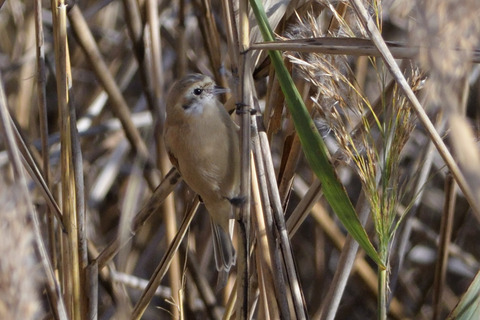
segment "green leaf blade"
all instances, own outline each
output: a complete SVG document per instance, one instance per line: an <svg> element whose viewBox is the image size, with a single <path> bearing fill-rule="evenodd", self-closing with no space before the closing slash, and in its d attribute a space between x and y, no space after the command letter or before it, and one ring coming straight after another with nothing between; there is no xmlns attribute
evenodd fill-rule
<svg viewBox="0 0 480 320"><path fill-rule="evenodd" d="M279 51L268 51L277 74L278 80L285 96L286 101L300 139L303 151L310 166L321 182L324 195L326 199L344 226L365 251L379 266L384 268L384 265L360 222L353 206L343 186L338 179L334 167L330 162L327 148L323 140L320 136L308 111L288 71L283 62L282 56ZM262 4L257 0L250 0L254 12L260 29L265 41L274 41L273 32L270 27Z"/></svg>

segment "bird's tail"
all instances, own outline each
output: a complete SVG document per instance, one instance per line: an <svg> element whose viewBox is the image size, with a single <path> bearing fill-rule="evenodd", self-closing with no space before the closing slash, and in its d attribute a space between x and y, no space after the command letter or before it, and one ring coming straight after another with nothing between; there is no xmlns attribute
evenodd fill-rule
<svg viewBox="0 0 480 320"><path fill-rule="evenodd" d="M214 254L216 266L217 271L224 271L228 273L231 267L235 264L236 260L236 254L230 237L226 230L225 230L218 224L211 220L213 236Z"/></svg>

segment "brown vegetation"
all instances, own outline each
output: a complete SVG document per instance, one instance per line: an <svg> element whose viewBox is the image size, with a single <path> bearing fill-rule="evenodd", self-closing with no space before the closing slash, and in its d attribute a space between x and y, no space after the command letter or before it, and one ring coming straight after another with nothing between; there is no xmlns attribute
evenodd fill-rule
<svg viewBox="0 0 480 320"><path fill-rule="evenodd" d="M479 270L480 172L479 134L480 72L480 5L478 0L392 1L363 1L373 21L369 28L358 7L362 1L265 1L266 12L280 42L264 45L254 14L247 15L246 6L230 7L234 1L190 0L0 1L0 88L1 149L0 156L0 319L168 319L217 319L248 315L256 319L369 319L387 317L395 319L443 319L453 310ZM211 75L218 84L232 89L224 100L243 133L243 186L251 190L250 206L238 214L250 213L246 231L236 222L237 269L231 272L225 289L216 292L217 273L213 261L209 220L204 208L172 168L163 146L164 96L173 81L192 71ZM301 143L277 79L278 74L264 48L269 45L282 51L284 61L328 149L332 163L386 269L379 268L350 238L323 195L321 186L303 154ZM409 86L402 83L377 41L386 42ZM248 264L242 246L248 234ZM411 96L415 96L428 117L424 117ZM381 39L373 39L376 27L381 31Z"/></svg>

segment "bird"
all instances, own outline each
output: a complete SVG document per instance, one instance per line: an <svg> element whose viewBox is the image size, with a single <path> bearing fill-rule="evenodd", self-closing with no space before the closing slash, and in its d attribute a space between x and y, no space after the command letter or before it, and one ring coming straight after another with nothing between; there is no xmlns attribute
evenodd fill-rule
<svg viewBox="0 0 480 320"><path fill-rule="evenodd" d="M227 273L236 261L236 253L230 236L229 225L235 214L235 208L242 204L244 198L240 196L240 153L238 127L217 97L229 90L216 85L213 79L208 76L196 73L187 75L174 83L167 94L166 105L166 117L164 131L164 139L167 152L172 163L177 169L188 186L199 195L210 215L212 228L214 255L217 271Z"/></svg>

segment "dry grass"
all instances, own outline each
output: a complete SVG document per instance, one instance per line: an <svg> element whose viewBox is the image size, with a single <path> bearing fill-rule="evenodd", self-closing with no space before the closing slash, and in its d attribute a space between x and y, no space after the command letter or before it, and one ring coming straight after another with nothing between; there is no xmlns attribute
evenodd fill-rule
<svg viewBox="0 0 480 320"><path fill-rule="evenodd" d="M40 280L41 280L38 260L35 256L34 243L34 234L32 225L27 216L27 207L21 200L19 193L21 194L20 188L14 184L7 187L3 182L0 187L1 193L0 199L2 206L0 213L2 220L0 227L1 233L5 239L0 244L0 253L2 257L0 261L0 295L1 299L0 308L0 317L3 319L33 319L38 318L41 314L41 302L40 298L41 292Z"/></svg>
<svg viewBox="0 0 480 320"><path fill-rule="evenodd" d="M75 319L217 319L248 315L256 319L303 318L303 313L314 319L372 319L377 317L377 266L361 252L342 227L321 194L322 189L305 160L274 71L264 51L245 51L251 42L262 41L252 17L247 23L244 8L228 7L229 1L165 1L143 0L83 1L65 7L62 0L40 1L0 1L0 81L6 98L0 97L0 108L7 107L19 134L10 131L2 114L0 210L0 319L70 318ZM369 35L356 11L345 1L270 1L276 9L270 18L280 39L301 39L284 53L286 64L330 152L338 175L345 187L366 230L387 266L385 296L390 319L443 319L452 310L480 268L478 200L480 196L479 107L478 47L480 42L480 5L477 0L441 0L420 2L408 0L375 1L368 9L386 40L399 41L403 45L389 44L411 87L452 152L472 197L464 197L402 90L371 43L341 42L337 48L334 39ZM251 185L251 206L241 212L251 214L245 229L237 230L235 242L239 256L237 269L230 273L226 288L216 292L217 273L213 264L209 218L194 196L171 167L163 145L164 97L170 84L190 71L211 74L219 84L233 89L225 105L230 109L241 101L258 112L233 115L242 128L244 146L253 150L253 157L244 153L244 186ZM329 54L320 53L304 39L331 36ZM15 156L18 148L26 170L20 170ZM245 253L242 233L250 239ZM28 197L21 181L26 176Z"/></svg>

